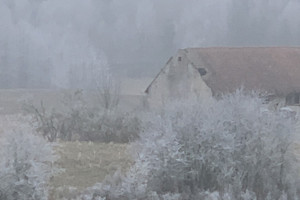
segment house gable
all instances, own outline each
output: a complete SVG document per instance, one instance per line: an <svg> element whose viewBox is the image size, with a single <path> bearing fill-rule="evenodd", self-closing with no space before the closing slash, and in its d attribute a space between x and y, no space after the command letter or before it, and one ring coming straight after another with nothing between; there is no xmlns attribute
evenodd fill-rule
<svg viewBox="0 0 300 200"><path fill-rule="evenodd" d="M167 103L171 100L178 100L183 98L194 97L203 97L201 96L211 97L211 91L202 79L200 74L198 70L188 59L183 49L174 56L169 60L165 66L156 77L146 90L148 98L148 102L152 105L157 105L155 104L163 105Z"/></svg>

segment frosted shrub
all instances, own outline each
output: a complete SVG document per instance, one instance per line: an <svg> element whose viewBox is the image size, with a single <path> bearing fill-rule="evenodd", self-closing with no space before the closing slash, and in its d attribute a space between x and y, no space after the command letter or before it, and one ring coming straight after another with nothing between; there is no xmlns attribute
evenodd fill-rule
<svg viewBox="0 0 300 200"><path fill-rule="evenodd" d="M115 111L99 114L96 119L90 124L92 129L85 132L81 140L95 141L108 142L127 143L135 140L139 137L140 127L140 120L135 116L131 114Z"/></svg>
<svg viewBox="0 0 300 200"><path fill-rule="evenodd" d="M38 132L42 134L48 141L52 142L58 139L65 141L72 141L76 140L83 141L108 142L112 142L125 143L136 140L139 136L140 126L140 120L134 115L121 111L114 107L109 106L109 108L103 107L100 102L99 105L90 105L85 98L84 93L80 90L66 96L65 96L61 110L51 109L46 109L42 103L40 108L30 105L25 107L27 111L32 114Z"/></svg>
<svg viewBox="0 0 300 200"><path fill-rule="evenodd" d="M48 199L48 182L55 170L52 165L56 158L55 157L51 145L44 140L44 139L29 133L13 132L1 135L0 158L0 200L39 200Z"/></svg>
<svg viewBox="0 0 300 200"><path fill-rule="evenodd" d="M119 178L117 183L113 181L100 184L97 188L97 194L108 199L157 199L161 199L171 194L178 199L247 200L263 200L296 199L299 194L299 164L296 158L294 144L297 139L294 129L295 119L284 111L270 111L266 102L255 94L246 94L242 91L237 91L235 94L224 96L219 100L212 100L208 102L178 102L171 105L160 114L152 114L148 119L146 130L141 136L141 140L133 148L137 152L135 164L127 175ZM157 194L157 198L153 198L153 194Z"/></svg>
<svg viewBox="0 0 300 200"><path fill-rule="evenodd" d="M271 111L267 109L267 104L255 94L246 95L241 91L237 91L234 95L224 96L221 100L208 103L193 104L189 106L181 105L176 105L177 109L167 110L159 123L156 130L151 131L143 136L143 143L150 144L143 151L158 167L149 169L151 175L148 180L148 186L159 193L176 192L193 194L202 191L219 191L221 194L228 191L237 199L241 198L241 192L246 191L254 193L257 199L265 199L269 194L272 199L278 199L284 191L292 198L296 195L298 176L295 160L294 150L291 145L296 138L293 128L295 121L283 112L277 111Z"/></svg>

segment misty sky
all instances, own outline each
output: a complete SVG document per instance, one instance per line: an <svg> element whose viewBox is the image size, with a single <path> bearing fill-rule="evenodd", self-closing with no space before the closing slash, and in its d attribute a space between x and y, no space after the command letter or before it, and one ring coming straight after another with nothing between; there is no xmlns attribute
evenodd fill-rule
<svg viewBox="0 0 300 200"><path fill-rule="evenodd" d="M90 87L91 76L95 76L94 69L106 67L110 68L112 73L119 76L136 78L154 76L165 63L179 48L215 46L300 46L300 0L294 0L158 0L0 0L0 88L27 87Z"/></svg>

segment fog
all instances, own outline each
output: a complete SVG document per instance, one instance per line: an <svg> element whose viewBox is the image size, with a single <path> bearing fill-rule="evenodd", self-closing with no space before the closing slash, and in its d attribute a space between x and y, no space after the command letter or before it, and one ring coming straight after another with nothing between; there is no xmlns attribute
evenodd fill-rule
<svg viewBox="0 0 300 200"><path fill-rule="evenodd" d="M88 88L93 86L92 80L96 78L95 70L102 69L109 69L112 74L118 77L133 78L153 77L170 57L180 48L218 46L300 46L300 0L191 0L187 1L177 0L165 0L161 1L147 0L0 0L0 88Z"/></svg>

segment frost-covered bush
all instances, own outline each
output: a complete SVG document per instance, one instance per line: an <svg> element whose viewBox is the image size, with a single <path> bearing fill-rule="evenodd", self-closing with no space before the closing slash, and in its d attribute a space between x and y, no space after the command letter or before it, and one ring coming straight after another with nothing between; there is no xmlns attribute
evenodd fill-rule
<svg viewBox="0 0 300 200"><path fill-rule="evenodd" d="M87 129L83 131L80 135L80 140L89 141L114 142L121 143L127 143L135 140L139 137L140 127L140 120L135 116L128 113L117 112L113 111L114 112L102 113L95 118L91 122L88 126Z"/></svg>
<svg viewBox="0 0 300 200"><path fill-rule="evenodd" d="M89 104L84 95L83 91L78 91L66 95L62 102L61 109L46 109L42 103L40 107L29 105L25 106L27 111L32 114L35 123L32 123L37 127L37 131L43 135L48 141L52 142L58 139L65 141L72 141L76 140L83 141L108 142L112 142L125 143L136 140L139 136L140 128L140 120L133 114L121 111L117 108L107 107L103 107L101 103L94 105Z"/></svg>
<svg viewBox="0 0 300 200"><path fill-rule="evenodd" d="M178 102L170 106L161 113L148 118L148 125L140 140L133 149L137 152L135 164L126 176L117 175L94 187L89 193L110 199L168 199L245 200L255 199L260 200L270 200L296 199L299 195L299 164L296 157L295 143L298 139L294 129L295 119L285 111L274 111L268 110L268 103L254 94L245 94L242 90L230 95L224 96L219 100L212 99L208 102Z"/></svg>
<svg viewBox="0 0 300 200"><path fill-rule="evenodd" d="M51 144L46 142L44 139L30 133L14 132L2 134L1 133L0 148L0 200L39 200L48 199L48 182L56 170L53 166L53 163L56 159Z"/></svg>

